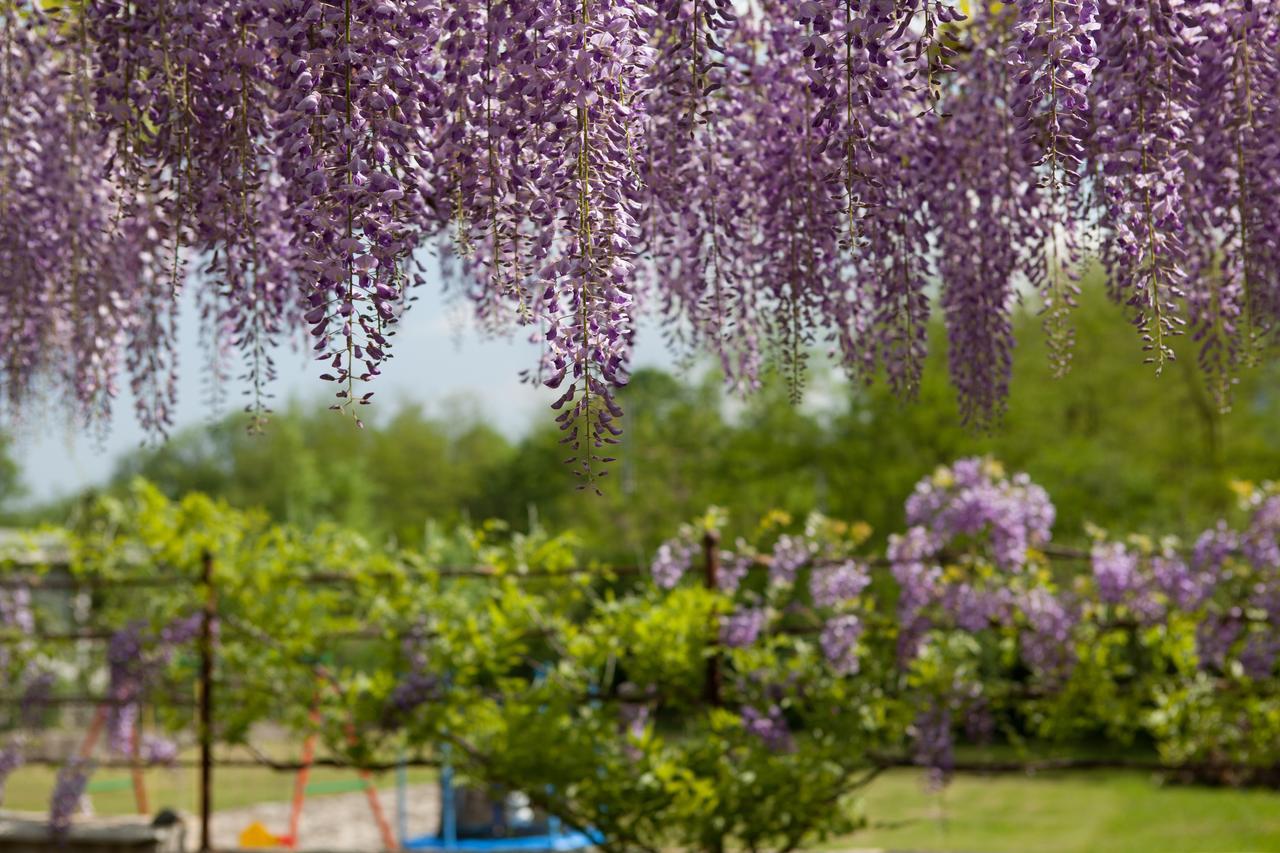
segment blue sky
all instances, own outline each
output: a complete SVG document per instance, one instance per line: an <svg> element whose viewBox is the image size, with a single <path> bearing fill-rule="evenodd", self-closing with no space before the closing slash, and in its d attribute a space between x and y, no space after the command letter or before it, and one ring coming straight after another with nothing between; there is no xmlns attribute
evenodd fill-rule
<svg viewBox="0 0 1280 853"><path fill-rule="evenodd" d="M419 401L429 407L456 395L471 398L499 429L517 435L537 416L551 417L552 392L520 382L518 372L535 364L538 349L525 338L489 339L479 335L468 317L466 306L444 300L438 285L430 282L419 291L419 299L402 321L395 345L395 356L372 386L378 406L389 409L400 399ZM97 436L86 433L67 418L67 413L48 406L24 412L14 428L14 457L19 461L28 493L22 503L33 503L72 492L108 476L116 459L147 440L133 418L133 402L126 390L118 400L109 430ZM213 411L208 400L205 366L208 356L200 345L197 319L192 304L185 304L180 324L180 397L176 420L178 428L203 422L243 406L242 386L232 385L221 410ZM322 367L289 346L277 352L279 378L273 387L280 405L292 397L326 401L333 387L318 379ZM670 367L674 364L655 328L641 329L634 364Z"/></svg>

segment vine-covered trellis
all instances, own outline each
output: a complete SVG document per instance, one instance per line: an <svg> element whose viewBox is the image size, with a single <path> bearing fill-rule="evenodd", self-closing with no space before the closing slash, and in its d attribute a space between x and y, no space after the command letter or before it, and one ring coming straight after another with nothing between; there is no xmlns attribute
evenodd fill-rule
<svg viewBox="0 0 1280 853"><path fill-rule="evenodd" d="M180 760L163 732L194 733L206 775L219 761L214 745L240 746L239 759L291 771L302 761L274 761L253 748L254 728L266 721L324 743L324 762L369 772L438 760L438 745L449 744L459 771L483 782L520 788L572 827L602 830L610 850L651 850L670 843L711 850L728 843L781 850L850 826L848 811L831 806L892 765L924 765L940 785L958 768L1143 766L1214 782L1275 782L1278 759L1275 602L1280 600L1280 498L1263 488L1251 496L1241 524L1216 526L1192 543L1103 536L1081 550L1052 545L1053 509L1043 489L984 460L965 460L923 481L907 503L908 529L874 552L862 527L815 516L801 526L779 516L765 519L750 539L722 543L723 518L714 512L677 533L644 568L612 569L578 561L570 538L484 527L433 540L422 554L389 552L341 529L293 530L194 496L174 504L142 486L124 501L104 500L74 534L66 572L7 572L1 579L4 665L18 691L3 697L9 753L64 764L54 826L65 826L78 788L101 755L53 756L40 750L38 732L61 706L86 702L96 707L111 763ZM59 630L29 599L63 586L92 590L93 623ZM1149 739L1155 752L1072 758L1071 744L1100 736L1114 745ZM956 740L1014 745L994 760L954 749ZM60 678L55 663L88 641L98 648ZM106 693L84 693L75 672L107 671ZM154 711L155 731L138 734L142 704Z"/></svg>

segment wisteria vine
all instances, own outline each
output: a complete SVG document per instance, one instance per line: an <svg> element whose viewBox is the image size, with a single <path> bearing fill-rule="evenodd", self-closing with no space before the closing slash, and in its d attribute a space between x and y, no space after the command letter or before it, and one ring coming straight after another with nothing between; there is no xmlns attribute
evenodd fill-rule
<svg viewBox="0 0 1280 853"><path fill-rule="evenodd" d="M1070 361L1070 313L1086 264L1097 258L1157 370L1176 356L1183 331L1225 407L1235 373L1265 351L1280 317L1278 170L1280 155L1280 16L1271 0L1229 0L1209 7L1170 0L1037 0L973 9L967 18L946 0L755 0L558 0L176 0L68 4L54 13L29 0L0 3L0 394L12 414L37 390L62 391L86 420L106 415L126 373L144 426L163 433L174 417L176 315L182 292L195 288L218 378L239 369L256 413L268 408L273 346L286 339L307 339L344 412L369 402L430 247L442 256L448 285L491 331L523 327L544 349L529 378L561 391L554 407L578 471L588 482L600 474L621 429L615 391L625 383L639 315L649 310L664 318L673 347L714 352L733 386L749 390L771 361L800 394L811 350L826 344L852 373L912 393L922 369L931 303L939 302L949 330L951 369L965 418L978 424L998 415L1008 388L1013 340L1008 315L1022 292L1038 292L1060 368Z"/></svg>
<svg viewBox="0 0 1280 853"><path fill-rule="evenodd" d="M1070 703L1074 691L1092 690L1115 675L1090 658L1089 644L1137 633L1174 645L1170 661L1144 660L1152 694L1169 706L1149 719L1203 739L1201 759L1223 760L1227 732L1208 732L1203 714L1217 689L1246 691L1273 683L1280 657L1274 626L1280 619L1280 490L1274 484L1248 488L1243 502L1247 523L1235 529L1222 521L1185 546L1174 538L1115 537L1095 528L1088 550L1053 550L1054 507L1046 491L1023 474L1009 475L992 459L969 458L941 468L919 482L904 506L908 529L890 536L883 556L857 555L860 536L849 536L838 523L815 515L800 533L781 533L767 552L740 544L738 553L721 553L721 561L742 560L748 567L726 591L736 602L720 623L718 644L739 662L791 632L816 632L816 649L833 678L882 679L911 694L918 712L907 729L916 762L930 768L933 783L945 783L954 761L954 742L959 731L979 740L990 736L997 708L1015 688L1020 715L1036 716L1037 701ZM780 702L804 703L804 688L787 682L765 681L763 705L750 698L762 693L746 681L741 725L772 749L790 749L791 737ZM650 568L655 583L674 589L699 561L690 527L662 546ZM1096 722L1097 710L1076 709L1080 718ZM988 654L1013 662L992 670ZM1054 569L1064 559L1077 567Z"/></svg>

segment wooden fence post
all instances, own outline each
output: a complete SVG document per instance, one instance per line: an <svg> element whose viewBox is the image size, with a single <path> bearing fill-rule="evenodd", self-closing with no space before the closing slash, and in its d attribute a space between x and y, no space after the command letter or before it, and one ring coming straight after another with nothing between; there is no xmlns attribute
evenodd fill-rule
<svg viewBox="0 0 1280 853"><path fill-rule="evenodd" d="M210 823L212 807L213 745L213 727L214 633L217 610L216 590L214 584L212 555L206 551L202 556L202 585L205 591L200 643L200 696L199 709L200 773L200 852L205 853L212 850L212 844Z"/></svg>
<svg viewBox="0 0 1280 853"><path fill-rule="evenodd" d="M703 538L705 583L706 589L714 591L719 589L719 534L713 530L708 530ZM721 687L720 655L718 648L707 657L704 694L704 698L711 706L720 705ZM714 611L711 618L711 642L716 645L719 641L719 621Z"/></svg>

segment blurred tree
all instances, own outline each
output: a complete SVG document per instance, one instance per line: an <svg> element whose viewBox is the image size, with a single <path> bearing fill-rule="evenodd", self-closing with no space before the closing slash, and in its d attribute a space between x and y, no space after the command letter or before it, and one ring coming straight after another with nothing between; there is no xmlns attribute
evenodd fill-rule
<svg viewBox="0 0 1280 853"><path fill-rule="evenodd" d="M1213 522L1231 501L1230 480L1280 478L1280 366L1274 363L1242 377L1231 414L1216 411L1193 364L1179 360L1157 379L1115 308L1094 297L1085 300L1075 315L1079 367L1061 380L1052 377L1035 314L1020 311L1012 393L1004 421L985 432L963 426L946 375L944 338L939 327L917 400L900 402L879 383L866 387L846 382L835 372L813 375L806 404L792 406L784 382L772 380L745 400L727 399L714 372L688 378L649 369L637 370L621 397L628 425L602 488L603 496L574 489L558 429L541 423L513 445L491 427L473 405L445 400L434 417L409 404L369 419L363 431L325 410L294 403L276 415L265 436L246 435L240 415L205 428L183 431L163 446L139 450L120 463L114 483L141 474L173 496L195 489L222 496L238 506L261 505L278 519L305 524L332 519L412 547L420 543L425 523L499 518L522 530L538 520L554 529L575 528L593 554L612 562L647 562L654 547L680 524L715 503L744 523L775 507L799 518L815 507L839 518L866 520L881 537L902 527L903 501L918 478L962 455L990 453L1049 488L1059 512L1058 539L1079 541L1086 520L1118 529L1192 534ZM17 476L0 463L0 494ZM1193 357L1194 341L1184 341L1185 360Z"/></svg>
<svg viewBox="0 0 1280 853"><path fill-rule="evenodd" d="M11 501L23 495L25 491L19 466L12 456L12 439L7 435L0 433L0 509L7 507Z"/></svg>
<svg viewBox="0 0 1280 853"><path fill-rule="evenodd" d="M410 548L419 545L428 518L452 524L476 512L497 468L503 467L510 452L509 443L474 412L449 405L443 418L428 417L420 406L404 405L384 421L375 415L362 430L324 408L305 407L296 401L274 416L264 435L247 434L242 415L231 415L208 427L182 431L161 446L138 449L120 462L111 482L118 488L136 476L145 477L171 497L197 490L220 496L237 506L261 506L276 519L306 525L329 519L367 532L374 537L390 536Z"/></svg>

